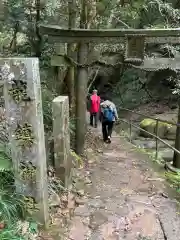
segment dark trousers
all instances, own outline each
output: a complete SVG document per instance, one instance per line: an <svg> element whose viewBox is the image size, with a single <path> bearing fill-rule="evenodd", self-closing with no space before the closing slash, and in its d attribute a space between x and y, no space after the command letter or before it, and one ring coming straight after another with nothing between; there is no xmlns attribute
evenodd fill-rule
<svg viewBox="0 0 180 240"><path fill-rule="evenodd" d="M112 121L103 121L102 124L102 129L103 139L104 141L108 140L108 136L110 136L111 138L113 127L114 122Z"/></svg>
<svg viewBox="0 0 180 240"><path fill-rule="evenodd" d="M96 127L97 127L98 119L98 113L90 113L90 125L93 126L93 122L94 122L95 126ZM94 121L93 121L93 120L94 120Z"/></svg>

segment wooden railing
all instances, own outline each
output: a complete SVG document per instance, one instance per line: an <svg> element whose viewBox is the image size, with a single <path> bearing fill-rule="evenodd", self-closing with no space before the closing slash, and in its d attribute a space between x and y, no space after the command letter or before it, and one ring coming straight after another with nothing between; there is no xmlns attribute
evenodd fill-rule
<svg viewBox="0 0 180 240"><path fill-rule="evenodd" d="M135 111L124 108L120 108L117 110L122 111L124 111L132 113L146 118L151 119L156 121L155 132L155 134L149 132L138 126L134 124L132 119L130 118L128 121L127 119L119 118L119 121L122 122L123 122L129 125L129 139L131 143L132 141L132 127L133 127L146 133L154 138L155 138L156 144L156 151L155 158L158 159L158 142L162 142L166 146L171 149L175 152L179 154L180 154L180 151L175 148L165 141L158 136L158 131L159 123L162 122L173 125L179 127L180 127L180 124L176 124L172 122L156 118L151 117L141 113L139 113Z"/></svg>

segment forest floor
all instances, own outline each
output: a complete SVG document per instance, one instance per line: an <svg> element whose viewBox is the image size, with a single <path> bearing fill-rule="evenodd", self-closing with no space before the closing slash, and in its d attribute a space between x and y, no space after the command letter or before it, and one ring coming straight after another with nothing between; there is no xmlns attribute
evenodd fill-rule
<svg viewBox="0 0 180 240"><path fill-rule="evenodd" d="M150 166L149 159L144 153L138 152L134 147L119 136L114 133L111 145L103 145L102 148L95 151L88 160L88 163L85 167L84 172L90 174L92 183L86 189L86 200L76 208L70 225L67 239L76 240L120 240L124 239L129 240L178 240L180 235L180 218L177 201L169 197L164 179ZM100 129L93 129L93 134L99 137L100 133Z"/></svg>

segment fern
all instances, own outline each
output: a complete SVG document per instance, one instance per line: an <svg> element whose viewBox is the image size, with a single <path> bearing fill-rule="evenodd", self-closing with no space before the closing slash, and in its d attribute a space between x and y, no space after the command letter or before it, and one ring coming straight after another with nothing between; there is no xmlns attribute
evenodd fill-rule
<svg viewBox="0 0 180 240"><path fill-rule="evenodd" d="M0 231L0 240L11 240L9 239L14 240L25 240L23 237L19 236L18 231L16 227L17 226L12 226L9 228L5 228L4 230Z"/></svg>
<svg viewBox="0 0 180 240"><path fill-rule="evenodd" d="M19 195L15 193L11 193L8 191L4 189L0 189L0 221L6 222L7 224L11 224L19 219L19 217L25 216L24 215L24 203L22 199Z"/></svg>

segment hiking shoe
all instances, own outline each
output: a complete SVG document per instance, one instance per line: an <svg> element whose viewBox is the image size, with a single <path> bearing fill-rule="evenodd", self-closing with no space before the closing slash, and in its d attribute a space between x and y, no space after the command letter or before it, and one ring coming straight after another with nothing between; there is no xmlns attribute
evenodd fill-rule
<svg viewBox="0 0 180 240"><path fill-rule="evenodd" d="M108 138L107 142L110 143L111 143L111 137L109 135Z"/></svg>

